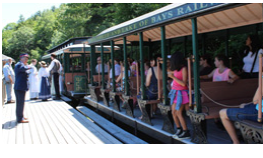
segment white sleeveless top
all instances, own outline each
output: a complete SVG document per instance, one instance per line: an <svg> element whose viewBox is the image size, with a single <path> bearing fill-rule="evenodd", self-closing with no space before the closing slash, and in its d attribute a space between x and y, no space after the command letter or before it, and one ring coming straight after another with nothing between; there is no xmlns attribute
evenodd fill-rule
<svg viewBox="0 0 263 158"><path fill-rule="evenodd" d="M243 70L248 73L250 73L251 69L253 65L254 60L256 53L251 57L252 53L252 52L250 51L247 56L243 58L244 66L243 65ZM259 70L259 55L260 53L263 54L263 49L261 49L258 51L258 55L256 60L255 65L253 69L253 72L258 72Z"/></svg>

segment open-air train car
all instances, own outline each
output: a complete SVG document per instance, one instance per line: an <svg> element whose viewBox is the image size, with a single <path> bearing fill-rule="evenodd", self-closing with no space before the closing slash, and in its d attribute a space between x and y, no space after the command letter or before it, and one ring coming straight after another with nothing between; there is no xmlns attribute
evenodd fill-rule
<svg viewBox="0 0 263 158"><path fill-rule="evenodd" d="M51 62L50 55L51 53L55 53L57 55L57 59L61 62L63 69L60 74L62 78L60 83L63 88L61 88L62 94L70 98L79 99L88 94L89 94L88 84L90 83L90 79L92 75L90 73L90 66L89 64L91 59L90 57L91 47L87 44L87 40L89 37L85 38L84 36L80 38L72 38L57 46L48 51L49 54L42 57L42 59L49 63ZM103 51L104 49L104 58L109 58L111 50L111 46L104 46ZM95 49L96 54L93 60L96 59L101 51L101 47L97 46ZM116 45L115 50L119 49ZM54 89L54 87L51 88Z"/></svg>
<svg viewBox="0 0 263 158"><path fill-rule="evenodd" d="M164 143L232 143L226 132L216 128L213 124L213 118L218 118L218 113L221 107L209 114L204 110L206 103L201 101L204 95L200 96L200 88L209 92L220 101L224 103L239 104L245 101L251 100L258 85L257 79L253 80L241 80L232 85L224 83L200 83L199 78L199 55L207 51L206 43L207 41L206 36L210 40L217 37L222 37L221 43L225 43L225 50L222 52L229 56L230 41L229 37L237 34L252 33L257 34L262 36L262 21L262 3L243 4L233 3L183 3L178 4L171 4L157 10L120 24L105 30L96 36L88 39L89 44L92 48L109 44L113 47L114 43L123 44L123 54L124 58L125 74L127 74L127 43L128 38L130 43L134 40L139 42L140 49L139 49L141 66L145 58L145 53L143 47L145 41L156 44L159 44L162 56L162 87L163 95L161 99L157 100L145 100L145 88L144 84L140 84L141 98L136 98L142 110L141 112L137 107L133 108L129 87L129 78L125 76L125 93L116 92L114 80L112 89L107 91L107 87L101 87L102 95L105 99L104 102L94 99L93 93L85 98L87 106L91 106L105 113L114 119L118 120L133 128L137 131L147 134ZM193 109L187 112L188 116L184 116L188 119L187 125L191 131L191 139L180 140L171 138L175 130L174 124L171 115L171 109L168 98L167 81L167 55L171 53L171 46L179 43L183 44L182 52L188 53L193 56L193 82L195 103L192 104ZM252 126L239 122L239 128L243 131L257 131L247 136L248 133L241 132L246 142L248 140L255 143L263 143L263 132L260 126ZM151 103L158 103L158 108L161 114L152 118L150 115ZM142 66L140 70L140 82L145 83L144 67ZM220 93L214 94L216 87L223 89L225 87L224 92ZM120 108L121 103L128 105L126 109ZM111 51L111 60L114 60L114 50ZM231 90L231 95L222 94L229 90ZM121 95L124 99L123 103L118 99ZM109 97L113 99L113 103L108 103ZM95 55L95 51L91 50L91 56ZM91 67L95 67L95 63L91 61ZM136 117L143 115L142 121ZM90 86L94 86L93 80ZM212 87L212 89L205 89L208 87ZM202 52L197 50L201 48ZM241 86L242 88L234 89Z"/></svg>

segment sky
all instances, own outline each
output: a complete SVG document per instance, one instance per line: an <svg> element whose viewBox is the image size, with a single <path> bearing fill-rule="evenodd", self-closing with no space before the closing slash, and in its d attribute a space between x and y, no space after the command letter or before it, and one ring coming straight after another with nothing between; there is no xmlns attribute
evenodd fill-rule
<svg viewBox="0 0 263 158"><path fill-rule="evenodd" d="M23 15L25 19L29 18L30 17L36 13L38 11L42 11L46 9L51 9L52 6L54 6L57 8L59 7L61 3L2 3L2 19L1 28L4 28L8 23L15 22L15 23L18 21L21 14Z"/></svg>
<svg viewBox="0 0 263 158"><path fill-rule="evenodd" d="M60 2L66 3L70 3L70 1L66 0L60 1L62 0L56 0L57 3L51 3L49 2L54 2L54 0L47 0L43 1L46 3L40 2L42 3L32 3L36 1L34 0L23 0L24 3L14 3L15 2L22 2L18 0L13 0L11 1L12 3L8 3L6 2L11 2L7 0L2 0L1 4L2 6L1 24L1 28L5 27L8 23L15 22L19 21L19 16L22 14L25 18L26 19L37 12L38 11L42 11L45 9L51 9L52 6L56 6L57 9L59 7L61 3ZM91 0L74 0L73 4L74 3L78 2L83 3L97 3L106 0L95 0L97 1ZM140 3L144 2L149 3L155 2L159 3L163 1L157 0L139 0L139 4ZM117 3L123 3L123 1L117 0L110 0L110 2ZM175 1L167 0L168 1L164 3L170 3ZM138 0L134 0L133 3L137 2ZM200 1L205 1L203 0L199 0L198 3L200 3ZM223 1L227 1L225 0L220 0ZM228 3L229 0L227 0Z"/></svg>

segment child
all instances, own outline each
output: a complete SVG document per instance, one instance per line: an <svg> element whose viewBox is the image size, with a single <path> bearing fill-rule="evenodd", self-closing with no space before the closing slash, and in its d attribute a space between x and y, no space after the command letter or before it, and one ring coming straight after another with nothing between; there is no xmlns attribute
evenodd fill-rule
<svg viewBox="0 0 263 158"><path fill-rule="evenodd" d="M173 136L173 138L181 139L185 139L190 137L190 133L188 129L184 118L182 113L184 108L188 106L189 100L188 94L187 79L188 78L187 74L187 69L185 65L185 60L181 52L176 52L171 56L170 61L170 70L171 70L168 75L169 77L173 79L172 89L169 94L169 98L171 99L172 111L173 118L177 128L176 132Z"/></svg>
<svg viewBox="0 0 263 158"><path fill-rule="evenodd" d="M215 57L215 61L214 63L217 68L213 70L210 74L202 76L200 76L200 79L208 79L213 78L213 82L222 81L226 81L230 83L232 83L239 78L233 71L225 66L226 62L226 57L223 55L218 55Z"/></svg>

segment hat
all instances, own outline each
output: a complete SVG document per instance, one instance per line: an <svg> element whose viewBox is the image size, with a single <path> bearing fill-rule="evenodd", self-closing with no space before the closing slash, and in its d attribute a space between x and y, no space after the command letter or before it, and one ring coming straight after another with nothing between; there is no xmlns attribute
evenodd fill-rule
<svg viewBox="0 0 263 158"><path fill-rule="evenodd" d="M5 59L5 61L12 60L12 58L8 57Z"/></svg>
<svg viewBox="0 0 263 158"><path fill-rule="evenodd" d="M20 54L19 58L20 56L20 58L25 57L29 58L29 55L26 53L22 53L24 54Z"/></svg>
<svg viewBox="0 0 263 158"><path fill-rule="evenodd" d="M43 61L39 62L40 65L46 67L47 65L45 61Z"/></svg>
<svg viewBox="0 0 263 158"><path fill-rule="evenodd" d="M58 56L54 53L53 53L50 55L54 58L56 58Z"/></svg>

